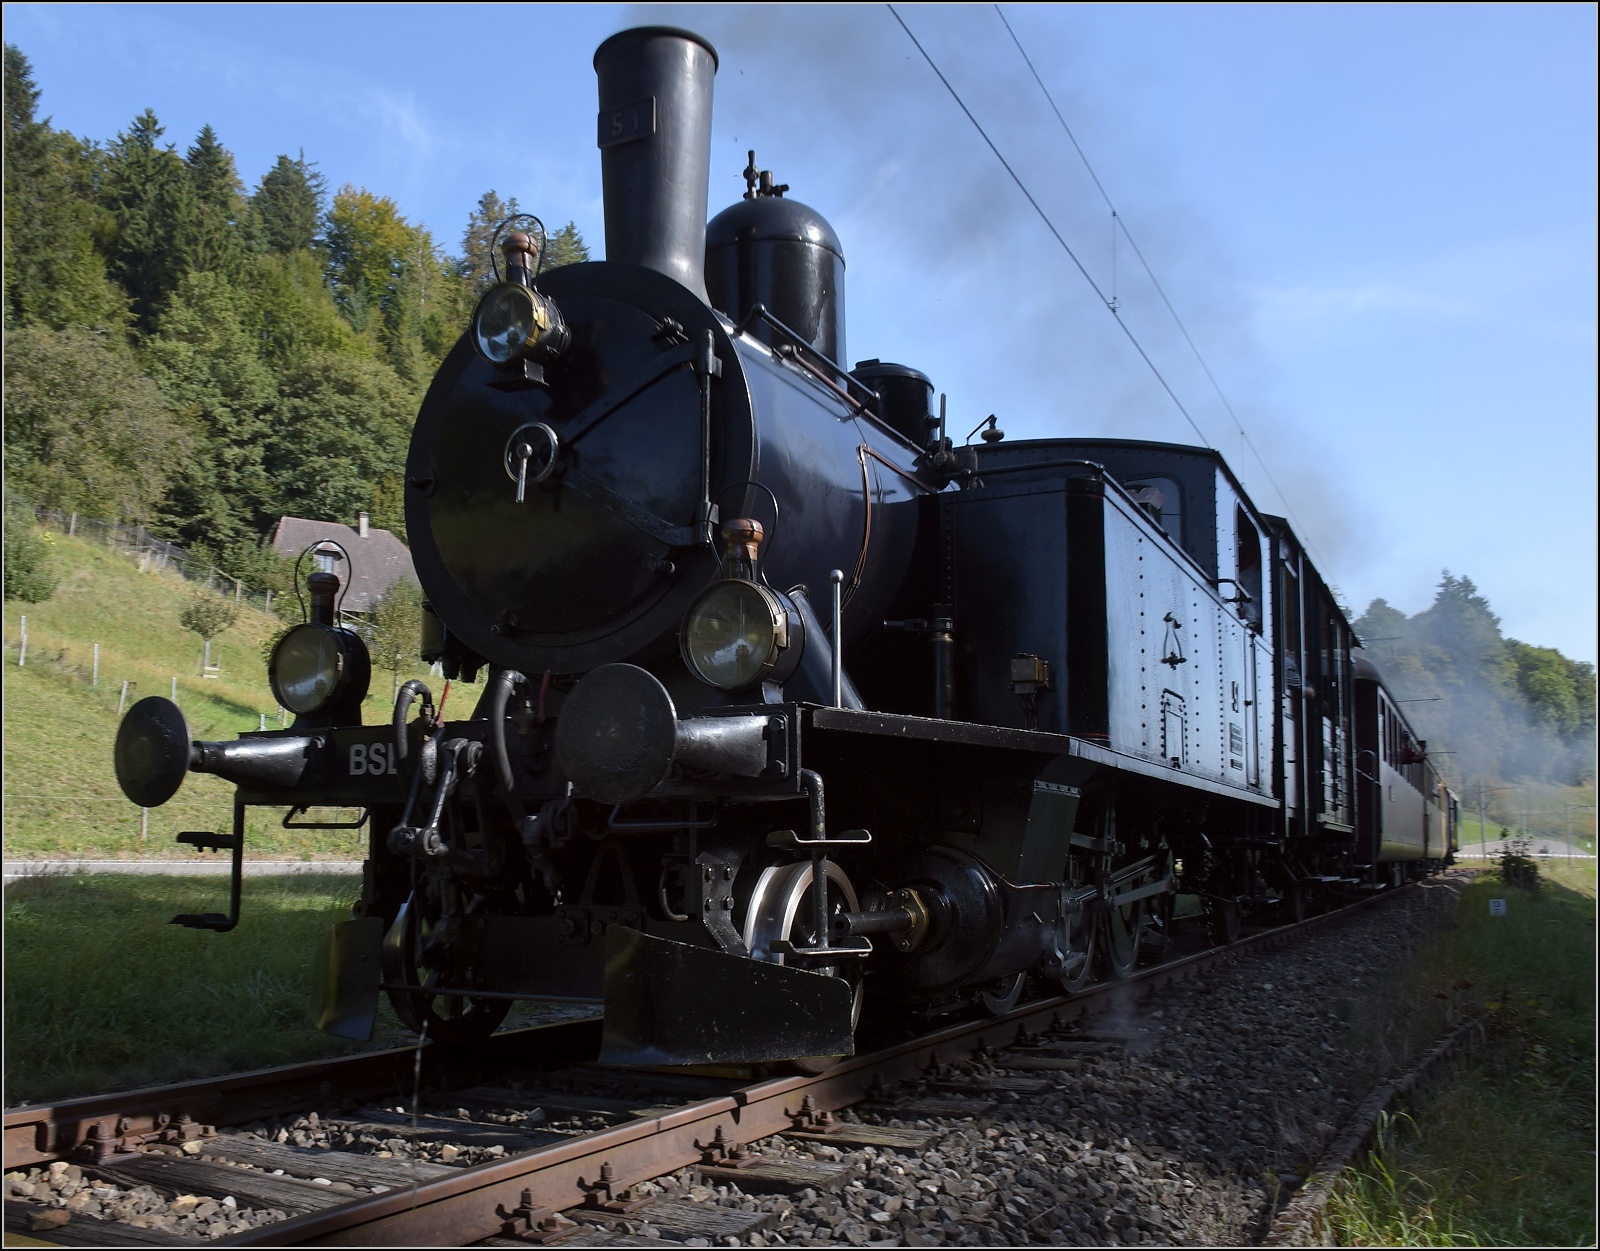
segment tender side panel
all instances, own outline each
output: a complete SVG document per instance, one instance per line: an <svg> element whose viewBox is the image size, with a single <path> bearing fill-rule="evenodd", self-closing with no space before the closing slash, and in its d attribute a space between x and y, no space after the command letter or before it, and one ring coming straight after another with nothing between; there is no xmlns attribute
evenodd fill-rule
<svg viewBox="0 0 1600 1251"><path fill-rule="evenodd" d="M1104 507L1109 702L1111 710L1110 747L1165 764L1176 770L1234 788L1246 789L1252 772L1259 778L1260 738L1249 718L1252 667L1255 663L1253 636L1229 605L1221 604L1202 572L1164 535L1154 530L1119 491L1107 490Z"/></svg>

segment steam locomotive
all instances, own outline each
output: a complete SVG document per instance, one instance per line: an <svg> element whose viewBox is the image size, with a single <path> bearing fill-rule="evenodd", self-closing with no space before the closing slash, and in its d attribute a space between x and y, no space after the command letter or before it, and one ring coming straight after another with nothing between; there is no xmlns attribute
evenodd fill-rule
<svg viewBox="0 0 1600 1251"><path fill-rule="evenodd" d="M417 418L406 468L406 520L427 602L422 653L450 679L488 678L475 710L452 720L422 682L405 683L388 723L361 725L370 667L362 637L337 612L338 577L312 573L307 618L276 643L270 685L294 725L225 742L192 742L177 707L158 697L135 704L118 731L115 770L126 795L147 808L167 801L191 769L237 783L232 833L183 837L233 854L233 911L174 920L223 932L237 923L246 806L358 806L370 837L361 901L318 952L315 1015L324 1030L369 1038L383 992L408 1026L439 1042L467 1043L493 1032L516 999L603 1002L605 1058L640 1064L791 1060L815 1066L850 1051L864 1001L901 1015L1009 1009L1030 984L1057 993L1132 971L1142 951L1170 940L1178 894L1198 898L1214 938L1230 942L1248 915L1297 917L1330 898L1389 887L1448 860L1456 807L1286 520L1260 512L1215 451L1126 439L1006 441L991 418L978 444L956 445L927 374L877 359L845 369L844 253L831 227L750 160L744 197L706 223L715 49L689 31L653 26L615 34L596 51L607 261L542 271L536 233L507 233L504 272L439 370Z"/></svg>

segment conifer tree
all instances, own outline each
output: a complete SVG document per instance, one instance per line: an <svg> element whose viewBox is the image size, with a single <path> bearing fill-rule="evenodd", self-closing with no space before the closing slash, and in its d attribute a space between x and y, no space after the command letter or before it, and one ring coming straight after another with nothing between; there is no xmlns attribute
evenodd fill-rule
<svg viewBox="0 0 1600 1251"><path fill-rule="evenodd" d="M516 197L504 202L492 188L481 196L476 207L470 214L462 242L463 255L459 264L460 273L467 282L475 298L495 282L496 267L500 265L500 257L493 256L491 246L494 234L501 223L520 210Z"/></svg>
<svg viewBox="0 0 1600 1251"><path fill-rule="evenodd" d="M1536 648L1502 636L1499 619L1471 579L1443 573L1432 606L1409 618L1379 599L1353 625L1365 640L1393 696L1403 701L1405 715L1434 751L1449 752L1450 767L1465 785L1519 776L1569 782L1593 776L1595 685L1594 667L1572 661L1552 649Z"/></svg>
<svg viewBox="0 0 1600 1251"><path fill-rule="evenodd" d="M100 153L35 117L40 95L26 57L12 44L4 47L5 140L4 145L5 292L4 315L6 326L44 324L58 329L71 326L121 330L128 322L127 295L107 277L102 247L110 245L116 230L111 215L93 201L92 188L99 174Z"/></svg>
<svg viewBox="0 0 1600 1251"><path fill-rule="evenodd" d="M272 169L263 177L251 202L252 218L261 247L274 252L289 253L314 247L323 210L326 182L314 166L306 162L303 149L295 160L281 154Z"/></svg>
<svg viewBox="0 0 1600 1251"><path fill-rule="evenodd" d="M194 214L187 258L189 266L197 270L236 273L242 253L241 225L245 208L242 188L232 154L221 145L212 127L206 124L185 157L194 197Z"/></svg>
<svg viewBox="0 0 1600 1251"><path fill-rule="evenodd" d="M562 266L586 262L591 260L589 250L574 222L570 221L556 231L550 239L541 268L547 270Z"/></svg>
<svg viewBox="0 0 1600 1251"><path fill-rule="evenodd" d="M155 333L148 337L142 350L145 367L175 411L184 416L198 432L202 454L179 468L166 506L167 523L185 542L205 541L215 552L254 542L274 510L274 487L263 465L266 444L273 427L278 387L272 372L260 361L257 339L249 332L249 301L221 274L191 271L186 274L160 314Z"/></svg>
<svg viewBox="0 0 1600 1251"><path fill-rule="evenodd" d="M195 221L195 194L187 169L173 147L159 145L164 130L153 111L146 109L110 147L107 175L108 206L117 221L118 233L114 262L117 276L128 290L141 331L153 331L158 316L186 270Z"/></svg>

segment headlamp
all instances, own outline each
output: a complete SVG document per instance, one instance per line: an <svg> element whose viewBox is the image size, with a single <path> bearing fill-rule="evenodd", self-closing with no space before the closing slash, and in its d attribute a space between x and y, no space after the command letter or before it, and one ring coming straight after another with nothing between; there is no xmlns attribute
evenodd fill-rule
<svg viewBox="0 0 1600 1251"><path fill-rule="evenodd" d="M275 645L269 664L269 683L280 705L300 716L321 713L343 696L353 696L357 703L365 695L371 664L362 641L350 631L308 622L291 628Z"/></svg>
<svg viewBox="0 0 1600 1251"><path fill-rule="evenodd" d="M480 355L497 366L508 366L525 357L540 365L553 360L567 345L569 333L557 305L536 290L519 282L504 282L491 287L478 304L472 321L473 342Z"/></svg>
<svg viewBox="0 0 1600 1251"><path fill-rule="evenodd" d="M791 631L799 632L798 614L777 593L754 581L732 578L713 583L687 612L681 634L681 649L685 662L700 680L719 689L735 690L774 676L787 676L797 662L799 648L791 648Z"/></svg>

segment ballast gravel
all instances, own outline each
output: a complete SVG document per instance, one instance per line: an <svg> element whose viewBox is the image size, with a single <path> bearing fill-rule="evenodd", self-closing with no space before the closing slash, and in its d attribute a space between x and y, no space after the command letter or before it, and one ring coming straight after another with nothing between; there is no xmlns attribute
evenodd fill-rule
<svg viewBox="0 0 1600 1251"><path fill-rule="evenodd" d="M973 1120L918 1120L910 1125L946 1131L920 1155L873 1149L837 1150L797 1141L785 1146L795 1157L848 1160L860 1165L863 1175L837 1192L755 1199L730 1188L696 1186L692 1169L660 1181L690 1199L773 1212L769 1228L724 1245L783 1246L1249 1245L1260 1239L1352 1109L1382 1074L1384 1062L1348 1049L1346 1022L1454 903L1454 889L1438 884L1273 953L1241 956L1085 1023L1089 1030L1139 1034L1128 1046L1085 1057L1078 1071L1050 1074L1053 1089L1042 1094L1000 1094L996 1112ZM960 1065L943 1075L1005 1076L1003 1054L996 1063ZM866 1105L846 1118L898 1125L887 1105L878 1112ZM938 1098L939 1090L902 1087L908 1098Z"/></svg>
<svg viewBox="0 0 1600 1251"><path fill-rule="evenodd" d="M112 1221L143 1229L167 1232L194 1239L215 1239L285 1218L287 1214L277 1209L259 1210L241 1207L231 1195L219 1199L183 1194L169 1199L150 1186L128 1188L102 1183L87 1177L81 1167L58 1161L46 1167L5 1174L7 1198L27 1199L48 1209L64 1210L70 1216Z"/></svg>

